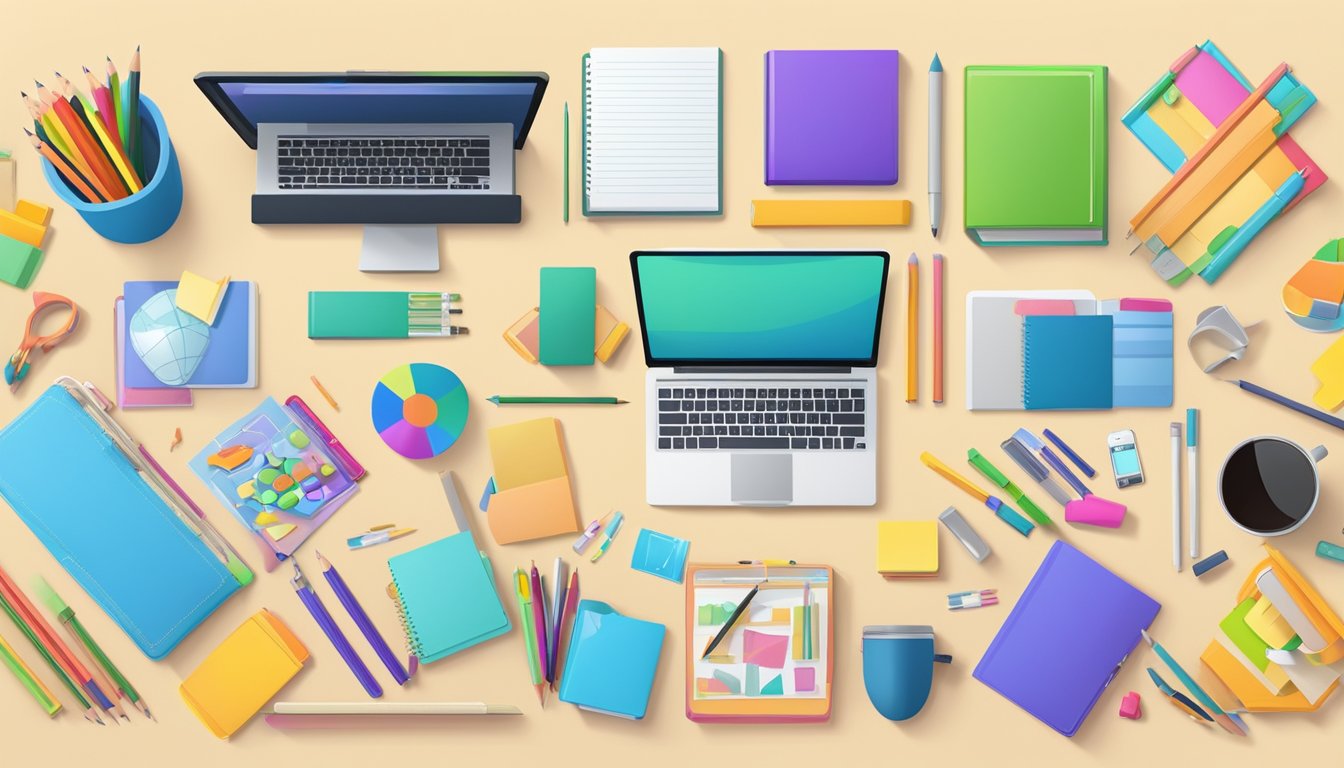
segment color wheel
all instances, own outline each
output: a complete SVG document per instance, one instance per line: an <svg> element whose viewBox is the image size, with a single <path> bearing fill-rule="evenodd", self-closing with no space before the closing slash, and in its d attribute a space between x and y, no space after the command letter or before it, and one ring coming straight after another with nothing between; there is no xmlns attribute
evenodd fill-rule
<svg viewBox="0 0 1344 768"><path fill-rule="evenodd" d="M372 397L371 408L374 427L386 444L399 455L412 459L432 458L444 452L455 442L465 427L468 413L468 396L462 381L452 371L437 365L425 363L413 363L395 368L379 380Z"/></svg>

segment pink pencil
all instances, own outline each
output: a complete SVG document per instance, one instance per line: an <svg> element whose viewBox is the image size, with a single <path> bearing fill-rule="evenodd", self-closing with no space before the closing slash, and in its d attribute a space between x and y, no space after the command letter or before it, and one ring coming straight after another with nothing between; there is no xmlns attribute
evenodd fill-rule
<svg viewBox="0 0 1344 768"><path fill-rule="evenodd" d="M540 663L541 675L544 680L549 678L548 649L546 634L545 599L541 583L541 577L533 560L530 577L532 589L535 631L537 636L537 645Z"/></svg>
<svg viewBox="0 0 1344 768"><path fill-rule="evenodd" d="M575 614L579 597L578 568L571 575L569 586L566 595L566 599L559 616L556 621L556 640L558 647L555 652L556 668L552 683L552 691L558 687L560 679L560 672L563 668L562 658L565 645L561 640L564 635L564 623L567 618L572 618Z"/></svg>
<svg viewBox="0 0 1344 768"><path fill-rule="evenodd" d="M944 367L943 342L944 321L943 300L943 276L944 260L942 254L933 254L933 309L934 319L933 342L934 364L933 403L943 403L943 371Z"/></svg>

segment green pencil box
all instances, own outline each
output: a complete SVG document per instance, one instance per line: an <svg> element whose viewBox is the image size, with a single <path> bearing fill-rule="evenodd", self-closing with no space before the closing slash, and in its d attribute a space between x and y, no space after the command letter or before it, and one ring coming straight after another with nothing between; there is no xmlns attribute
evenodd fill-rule
<svg viewBox="0 0 1344 768"><path fill-rule="evenodd" d="M457 294L433 292L364 291L310 291L308 306L308 338L313 339L377 339L456 335L467 332L465 328L451 324L453 303L461 300Z"/></svg>
<svg viewBox="0 0 1344 768"><path fill-rule="evenodd" d="M594 358L594 335L596 304L596 269L591 267L545 267L540 270L539 347L539 361L545 365L592 365Z"/></svg>

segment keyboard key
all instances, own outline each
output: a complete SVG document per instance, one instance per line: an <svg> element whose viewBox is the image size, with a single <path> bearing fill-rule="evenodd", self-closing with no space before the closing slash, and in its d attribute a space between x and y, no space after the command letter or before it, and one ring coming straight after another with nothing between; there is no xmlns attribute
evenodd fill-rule
<svg viewBox="0 0 1344 768"><path fill-rule="evenodd" d="M808 437L808 447L812 449L820 449L820 439L815 437Z"/></svg>
<svg viewBox="0 0 1344 768"><path fill-rule="evenodd" d="M673 444L674 449L685 449L685 438L678 437L676 438L672 438Z"/></svg>
<svg viewBox="0 0 1344 768"><path fill-rule="evenodd" d="M696 449L698 446L698 442L697 438L693 437L685 438L686 444L686 449Z"/></svg>
<svg viewBox="0 0 1344 768"><path fill-rule="evenodd" d="M671 390L667 388L660 388L658 391L658 396L661 398L667 398L671 397Z"/></svg>
<svg viewBox="0 0 1344 768"><path fill-rule="evenodd" d="M681 434L681 428L674 426L660 426L659 431L659 436L675 436Z"/></svg>
<svg viewBox="0 0 1344 768"><path fill-rule="evenodd" d="M712 449L718 447L718 438L714 437L703 437L699 439L699 447L702 449Z"/></svg>
<svg viewBox="0 0 1344 768"><path fill-rule="evenodd" d="M672 442L671 438L659 438L658 445L659 449L670 449Z"/></svg>
<svg viewBox="0 0 1344 768"><path fill-rule="evenodd" d="M683 389L679 388L674 388L672 391L672 397L679 400L684 397L684 393Z"/></svg>
<svg viewBox="0 0 1344 768"><path fill-rule="evenodd" d="M852 412L854 408L854 401L846 399L840 401L840 412Z"/></svg>
<svg viewBox="0 0 1344 768"><path fill-rule="evenodd" d="M843 449L853 449L855 445L855 440L851 437L842 438L843 444Z"/></svg>
<svg viewBox="0 0 1344 768"><path fill-rule="evenodd" d="M679 410L679 401L673 400L659 400L659 408L660 412L674 412Z"/></svg>
<svg viewBox="0 0 1344 768"><path fill-rule="evenodd" d="M860 413L840 413L832 415L832 422L836 424L857 424L862 425L864 422L864 414Z"/></svg>
<svg viewBox="0 0 1344 768"><path fill-rule="evenodd" d="M659 424L687 424L687 415L683 413L660 413L659 418Z"/></svg>
<svg viewBox="0 0 1344 768"><path fill-rule="evenodd" d="M794 437L790 439L791 447L795 449L805 449L807 446L807 439L805 438Z"/></svg>
<svg viewBox="0 0 1344 768"><path fill-rule="evenodd" d="M790 440L786 438L772 437L730 437L718 437L718 448L723 449L786 449L790 447Z"/></svg>
<svg viewBox="0 0 1344 768"><path fill-rule="evenodd" d="M859 437L864 437L864 427L850 427L848 426L839 428L840 436Z"/></svg>

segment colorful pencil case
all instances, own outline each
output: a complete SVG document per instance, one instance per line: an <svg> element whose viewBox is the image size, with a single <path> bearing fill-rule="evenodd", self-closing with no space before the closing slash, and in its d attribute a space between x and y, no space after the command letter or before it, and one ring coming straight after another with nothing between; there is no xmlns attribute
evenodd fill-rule
<svg viewBox="0 0 1344 768"><path fill-rule="evenodd" d="M538 362L540 349L539 328L540 308L532 308L506 330L503 336L513 350L521 357L532 364ZM606 308L599 304L596 308L594 331L594 356L602 362L606 363L625 339L630 330L627 324L619 320Z"/></svg>
<svg viewBox="0 0 1344 768"><path fill-rule="evenodd" d="M227 739L243 726L300 671L309 657L308 649L278 617L263 609L248 619L224 640L180 685L179 692L188 708L217 738Z"/></svg>
<svg viewBox="0 0 1344 768"><path fill-rule="evenodd" d="M144 450L105 411L90 391L73 379L61 378L0 432L0 492L16 514L86 592L150 659L162 658L228 598L253 579L252 573L181 489Z"/></svg>
<svg viewBox="0 0 1344 768"><path fill-rule="evenodd" d="M270 572L291 556L308 537L357 491L356 483L366 471L299 397L291 396L283 407L270 397L206 445L190 462L190 467L234 515L253 534L265 558L265 569Z"/></svg>

